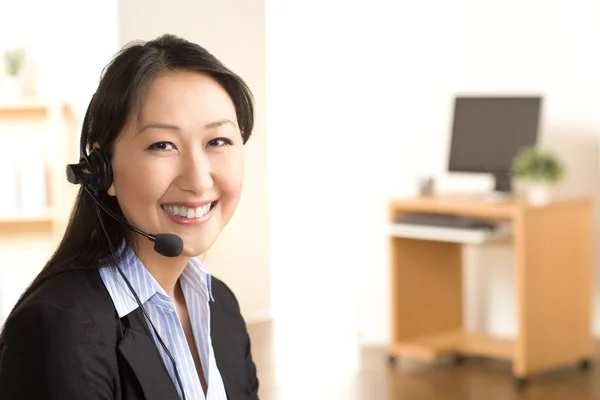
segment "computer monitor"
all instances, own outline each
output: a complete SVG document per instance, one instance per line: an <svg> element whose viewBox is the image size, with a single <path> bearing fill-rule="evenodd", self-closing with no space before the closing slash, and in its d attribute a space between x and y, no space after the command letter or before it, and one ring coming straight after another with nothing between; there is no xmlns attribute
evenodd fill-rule
<svg viewBox="0 0 600 400"><path fill-rule="evenodd" d="M511 178L512 161L521 148L536 145L537 141L542 101L542 97L475 97L459 96L455 98L454 113L448 170L454 172L488 173L493 175L495 182L494 190L498 192L512 192Z"/></svg>

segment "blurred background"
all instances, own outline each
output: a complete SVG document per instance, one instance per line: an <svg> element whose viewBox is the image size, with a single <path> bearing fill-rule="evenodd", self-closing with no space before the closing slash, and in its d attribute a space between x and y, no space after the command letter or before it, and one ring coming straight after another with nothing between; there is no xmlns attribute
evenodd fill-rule
<svg viewBox="0 0 600 400"><path fill-rule="evenodd" d="M536 309L560 330L564 315L578 314L591 339L600 334L597 262L600 167L600 3L589 0L562 2L504 0L368 1L176 0L0 1L0 137L5 148L0 157L0 324L4 321L15 301L52 253L64 229L76 190L65 181L64 166L78 160L79 128L104 66L121 47L133 40L148 40L164 33L174 33L202 45L246 80L256 97L256 129L246 147L247 172L243 198L236 216L204 259L207 268L235 291L249 328L259 372L262 399L600 399L600 376L572 369L570 358L549 372L541 371L523 389L510 359L524 348L523 329L533 312L521 312L525 300L540 293L521 291L523 260L511 240L489 244L453 236L447 242L460 243L462 328L518 344L498 361L484 350L461 363L402 356L420 351L391 350L399 334L394 325L403 323L397 290L399 256L390 233L390 200L407 199L400 208L435 210L431 203L417 203L424 195L493 194L494 176L481 165L457 172L449 169L457 97L533 97L541 99L536 142L562 163L566 174L554 187L553 198L577 198L592 205L591 231L578 240L591 243L591 263L587 246L577 247L576 260L564 264L584 278L579 291L587 301L572 301L559 316L548 302ZM480 198L449 207L461 215L481 206L483 218L522 208ZM561 284L570 285L547 270L547 290L562 296ZM432 240L438 243L440 230L428 230ZM413 303L426 315L427 302ZM542 229L560 232L560 223ZM580 339L566 337L567 344Z"/></svg>

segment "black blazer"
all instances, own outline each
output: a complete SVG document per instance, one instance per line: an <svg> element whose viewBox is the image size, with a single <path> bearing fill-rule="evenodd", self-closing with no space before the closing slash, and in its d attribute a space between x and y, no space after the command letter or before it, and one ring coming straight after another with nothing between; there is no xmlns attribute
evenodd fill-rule
<svg viewBox="0 0 600 400"><path fill-rule="evenodd" d="M62 273L46 281L19 306L4 325L4 345L0 354L0 399L5 400L177 400L179 396L163 362L140 309L120 319L97 270L76 270ZM245 323L240 313L239 305L232 291L221 281L213 277L212 286L214 302L210 302L211 318L211 335L215 356L229 400L258 399L258 382Z"/></svg>

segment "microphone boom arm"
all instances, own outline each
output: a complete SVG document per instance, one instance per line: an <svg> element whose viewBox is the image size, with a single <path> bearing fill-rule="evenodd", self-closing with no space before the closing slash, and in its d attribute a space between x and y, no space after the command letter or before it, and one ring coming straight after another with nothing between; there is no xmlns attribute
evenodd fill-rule
<svg viewBox="0 0 600 400"><path fill-rule="evenodd" d="M128 223L122 218L117 215L94 196L86 185L82 183L82 186L95 202L110 216L120 222L126 225L134 231L139 234L147 238L153 242L156 242L156 238L155 236L142 231Z"/></svg>

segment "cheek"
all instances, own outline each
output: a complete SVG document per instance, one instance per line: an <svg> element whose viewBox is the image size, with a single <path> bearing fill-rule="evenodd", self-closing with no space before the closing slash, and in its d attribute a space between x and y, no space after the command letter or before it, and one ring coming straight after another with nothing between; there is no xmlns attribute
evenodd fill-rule
<svg viewBox="0 0 600 400"><path fill-rule="evenodd" d="M150 169L137 166L137 168L118 168L114 173L115 192L124 211L133 216L155 206L163 191L164 191L162 179L165 175L153 173Z"/></svg>
<svg viewBox="0 0 600 400"><path fill-rule="evenodd" d="M228 202L228 207L235 209L241 195L245 172L243 153L240 153L228 160L227 164L222 166L218 175L215 180L215 185L219 190L223 198L223 200Z"/></svg>

